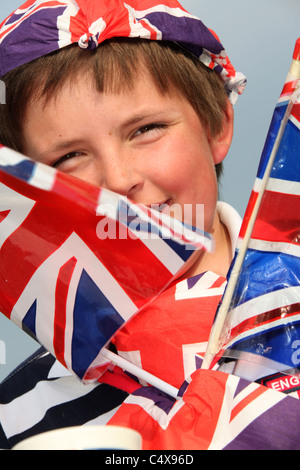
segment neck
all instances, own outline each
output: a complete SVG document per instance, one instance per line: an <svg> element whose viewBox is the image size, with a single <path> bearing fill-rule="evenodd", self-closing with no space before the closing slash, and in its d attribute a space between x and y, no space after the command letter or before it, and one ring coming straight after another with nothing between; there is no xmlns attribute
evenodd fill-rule
<svg viewBox="0 0 300 470"><path fill-rule="evenodd" d="M226 227L220 220L218 213L216 212L212 231L211 232L215 241L215 249L212 253L201 251L194 256L196 257L192 259L192 264L188 269L181 277L181 279L186 279L206 271L210 271L223 277L226 278L232 259L232 251L229 233Z"/></svg>

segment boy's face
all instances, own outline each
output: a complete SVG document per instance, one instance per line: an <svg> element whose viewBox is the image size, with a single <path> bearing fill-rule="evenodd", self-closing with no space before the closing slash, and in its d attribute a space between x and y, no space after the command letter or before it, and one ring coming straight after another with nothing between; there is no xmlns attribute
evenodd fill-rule
<svg viewBox="0 0 300 470"><path fill-rule="evenodd" d="M25 152L29 157L96 185L106 188L126 196L135 202L148 205L164 204L163 209L178 218L183 218L185 204L193 204L195 210L197 204L204 204L205 231L212 232L217 198L217 184L214 165L221 161L214 141L210 140L196 113L190 103L177 92L162 95L148 75L138 76L133 89L119 94L97 92L92 83L86 76L81 77L74 83L68 83L45 107L42 101L32 102L28 107L24 129ZM196 213L194 209L192 222L196 225Z"/></svg>

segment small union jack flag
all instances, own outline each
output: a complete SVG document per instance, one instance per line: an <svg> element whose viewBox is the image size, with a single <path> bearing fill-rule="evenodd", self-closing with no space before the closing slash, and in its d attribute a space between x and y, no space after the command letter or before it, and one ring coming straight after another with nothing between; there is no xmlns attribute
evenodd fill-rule
<svg viewBox="0 0 300 470"><path fill-rule="evenodd" d="M180 232L175 227L183 227L182 223L173 224L169 216L149 208L136 205L116 194L93 186L29 159L4 147L0 147L0 311L33 336L82 380L93 363L93 376L95 380L95 361L101 350L109 341L115 332L165 288L197 248L211 249L212 240L209 236L186 228ZM100 236L99 227L104 228L103 221L108 228L116 227L109 236Z"/></svg>
<svg viewBox="0 0 300 470"><path fill-rule="evenodd" d="M249 222L255 208L268 167L272 170L265 180L266 184L238 281L235 288L221 340L222 348L217 356L239 358L262 365L270 371L290 372L299 370L300 322L300 162L299 154L300 140L300 38L296 44L293 64L274 113L273 118L260 163L257 176L241 230L238 250L242 245ZM276 148L274 162L269 162L274 148Z"/></svg>

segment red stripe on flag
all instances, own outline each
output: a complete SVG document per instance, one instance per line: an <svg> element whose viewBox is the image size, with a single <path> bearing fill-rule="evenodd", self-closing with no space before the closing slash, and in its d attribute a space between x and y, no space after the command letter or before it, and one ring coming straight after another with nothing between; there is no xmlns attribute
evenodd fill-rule
<svg viewBox="0 0 300 470"><path fill-rule="evenodd" d="M285 84L281 93L281 96L279 97L283 97L286 96L287 97L293 93L295 89L296 85L298 81L299 80L295 80L285 83Z"/></svg>
<svg viewBox="0 0 300 470"><path fill-rule="evenodd" d="M157 31L149 25L150 24L143 20L140 20L140 22L144 28L148 30L151 34L150 39L155 40L157 39Z"/></svg>
<svg viewBox="0 0 300 470"><path fill-rule="evenodd" d="M132 378L127 375L123 370L116 366L112 371L108 370L99 378L98 382L107 384L117 388L120 390L126 391L127 393L131 394L138 390L142 386Z"/></svg>
<svg viewBox="0 0 300 470"><path fill-rule="evenodd" d="M257 239L275 242L282 242L291 243L299 245L299 222L295 215L300 213L300 197L296 195L267 191L266 190L263 199L253 231L252 238Z"/></svg>
<svg viewBox="0 0 300 470"><path fill-rule="evenodd" d="M10 210L6 210L8 211L0 211L0 223L5 219L10 212Z"/></svg>
<svg viewBox="0 0 300 470"><path fill-rule="evenodd" d="M60 268L56 286L55 301L55 309L54 332L53 343L55 355L58 360L65 366L66 365L64 357L65 343L66 308L69 286L77 261L73 256L67 263Z"/></svg>
<svg viewBox="0 0 300 470"><path fill-rule="evenodd" d="M210 289L214 288L218 288L222 286L226 280L224 277L220 277L208 288Z"/></svg>
<svg viewBox="0 0 300 470"><path fill-rule="evenodd" d="M248 204L242 224L240 231L240 237L243 238L244 238L249 222L252 213L256 203L258 195L258 193L254 191L252 191Z"/></svg>
<svg viewBox="0 0 300 470"><path fill-rule="evenodd" d="M293 106L291 113L293 117L295 117L300 123L300 103L295 103Z"/></svg>
<svg viewBox="0 0 300 470"><path fill-rule="evenodd" d="M264 312L257 316L253 311L253 316L250 318L240 323L230 331L230 335L226 342L228 343L239 335L245 332L264 325L272 328L272 323L277 321L283 318L285 319L294 317L295 315L299 315L300 309L300 304L298 303L291 305L287 305L283 307L274 309L274 310Z"/></svg>
<svg viewBox="0 0 300 470"><path fill-rule="evenodd" d="M293 59L296 60L300 60L300 38L298 38L296 42L294 51L293 55Z"/></svg>
<svg viewBox="0 0 300 470"><path fill-rule="evenodd" d="M260 386L258 388L248 395L236 405L233 409L231 413L230 422L252 402L257 398L263 394L266 390Z"/></svg>

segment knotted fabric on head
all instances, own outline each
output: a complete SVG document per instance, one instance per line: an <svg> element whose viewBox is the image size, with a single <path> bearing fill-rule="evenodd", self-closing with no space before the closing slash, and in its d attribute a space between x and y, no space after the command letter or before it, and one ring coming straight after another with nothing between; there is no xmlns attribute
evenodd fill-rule
<svg viewBox="0 0 300 470"><path fill-rule="evenodd" d="M85 49L94 49L105 40L116 37L128 37L177 42L195 56L208 67L220 74L232 103L236 101L239 94L243 92L246 82L245 76L235 71L223 47L215 33L207 28L200 19L190 14L175 0L64 0L60 1L28 0L5 20L0 25L0 78L10 71L33 60L74 43Z"/></svg>

